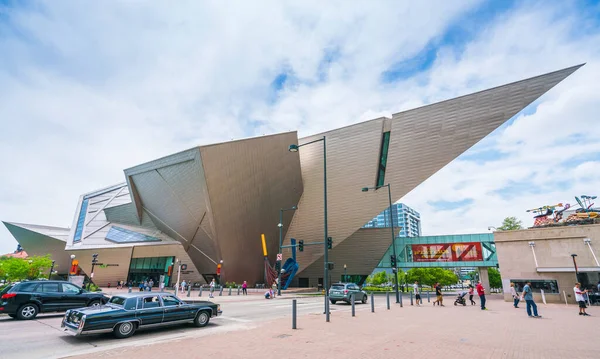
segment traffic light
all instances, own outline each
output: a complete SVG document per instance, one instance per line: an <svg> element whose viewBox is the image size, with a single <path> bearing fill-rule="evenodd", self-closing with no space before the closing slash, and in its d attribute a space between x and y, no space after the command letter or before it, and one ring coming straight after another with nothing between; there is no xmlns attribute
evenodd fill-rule
<svg viewBox="0 0 600 359"><path fill-rule="evenodd" d="M304 242L303 240L299 240L298 245L298 250L301 252L303 252L304 248Z"/></svg>
<svg viewBox="0 0 600 359"><path fill-rule="evenodd" d="M333 245L332 237L328 237L327 240L327 247L328 249L332 249L332 243Z"/></svg>
<svg viewBox="0 0 600 359"><path fill-rule="evenodd" d="M391 265L392 268L396 268L396 259L394 255L390 255L390 259Z"/></svg>
<svg viewBox="0 0 600 359"><path fill-rule="evenodd" d="M221 269L222 265L220 263L218 264L217 265L217 275L220 275L221 273Z"/></svg>

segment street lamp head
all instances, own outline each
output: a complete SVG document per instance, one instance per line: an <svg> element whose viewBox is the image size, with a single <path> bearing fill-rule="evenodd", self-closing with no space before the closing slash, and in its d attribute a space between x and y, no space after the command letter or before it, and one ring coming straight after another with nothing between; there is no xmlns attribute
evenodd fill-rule
<svg viewBox="0 0 600 359"><path fill-rule="evenodd" d="M571 255L573 258L577 256L577 254L571 254Z"/></svg>
<svg viewBox="0 0 600 359"><path fill-rule="evenodd" d="M280 228L283 227L282 223L278 223L278 225L276 225Z"/></svg>
<svg viewBox="0 0 600 359"><path fill-rule="evenodd" d="M368 192L369 190L369 188L368 187L364 187L360 190L363 192Z"/></svg>
<svg viewBox="0 0 600 359"><path fill-rule="evenodd" d="M295 210L299 207L297 206L292 206L291 209L293 210Z"/></svg>
<svg viewBox="0 0 600 359"><path fill-rule="evenodd" d="M347 265L345 263L344 265L344 269L347 269Z"/></svg>
<svg viewBox="0 0 600 359"><path fill-rule="evenodd" d="M589 238L585 238L583 239L584 243L586 243L587 244L591 242L591 239Z"/></svg>
<svg viewBox="0 0 600 359"><path fill-rule="evenodd" d="M222 260L220 260L221 265L224 261Z"/></svg>
<svg viewBox="0 0 600 359"><path fill-rule="evenodd" d="M298 152L299 146L295 144L291 144L289 147L289 152Z"/></svg>
<svg viewBox="0 0 600 359"><path fill-rule="evenodd" d="M75 254L71 254L70 257L72 260L76 258L76 255Z"/></svg>
<svg viewBox="0 0 600 359"><path fill-rule="evenodd" d="M528 243L531 247L534 247L535 246L535 242L531 241Z"/></svg>

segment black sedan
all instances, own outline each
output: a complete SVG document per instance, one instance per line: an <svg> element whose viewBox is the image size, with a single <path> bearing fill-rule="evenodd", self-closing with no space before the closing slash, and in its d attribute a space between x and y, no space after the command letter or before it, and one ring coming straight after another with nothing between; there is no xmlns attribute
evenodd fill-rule
<svg viewBox="0 0 600 359"><path fill-rule="evenodd" d="M113 296L106 305L67 311L61 325L68 334L76 335L93 334L107 332L112 332L118 338L126 338L132 336L137 329L182 323L188 323L192 322L198 327L203 327L207 325L212 317L216 317L222 313L219 305L208 301L202 301L185 303L171 293L139 292Z"/></svg>
<svg viewBox="0 0 600 359"><path fill-rule="evenodd" d="M67 281L28 281L14 284L8 286L2 290L0 298L0 313L8 314L11 317L26 320L34 319L39 313L56 312L64 311L75 308L79 308L89 306L99 306L106 303L110 299L99 292L89 292Z"/></svg>

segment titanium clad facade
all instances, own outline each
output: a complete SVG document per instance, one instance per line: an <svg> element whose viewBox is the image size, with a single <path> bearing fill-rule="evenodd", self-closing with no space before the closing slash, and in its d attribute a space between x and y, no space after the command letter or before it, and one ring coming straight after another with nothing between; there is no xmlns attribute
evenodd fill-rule
<svg viewBox="0 0 600 359"><path fill-rule="evenodd" d="M382 119L374 120L300 139L300 145L323 136L327 136L328 206L329 236L333 237L333 245L337 246L368 221L389 206L387 188L361 193L361 187L391 183L392 201L398 200L512 117L580 67L569 68L453 99L411 110L394 114L389 124ZM314 241L323 240L323 188L322 149L318 143L300 148L299 154L301 161L305 188L300 204L286 238L286 244L292 238ZM303 272L323 254L322 246L313 246L298 254L299 272L298 277L304 276ZM390 131L384 177L382 181L378 171L385 132Z"/></svg>

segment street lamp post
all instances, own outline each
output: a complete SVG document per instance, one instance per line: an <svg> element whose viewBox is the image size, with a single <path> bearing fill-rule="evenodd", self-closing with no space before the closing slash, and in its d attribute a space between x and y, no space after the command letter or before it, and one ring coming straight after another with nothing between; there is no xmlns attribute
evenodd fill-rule
<svg viewBox="0 0 600 359"><path fill-rule="evenodd" d="M51 268L49 274L48 278L49 280L51 279L51 275L52 275L55 263L55 260L52 260Z"/></svg>
<svg viewBox="0 0 600 359"><path fill-rule="evenodd" d="M278 253L282 256L283 235L282 237L283 219L283 212L285 211L296 210L298 206L292 206L291 208L281 209L280 210L279 217L279 221L278 225L279 229L279 249ZM277 295L280 296L281 294L281 280L282 272L283 268L281 268L281 262L283 260L277 260L280 264L278 272L278 291Z"/></svg>
<svg viewBox="0 0 600 359"><path fill-rule="evenodd" d="M327 205L327 179L326 144L326 136L323 136L322 138L315 140L299 145L293 144L289 146L289 152L298 152L299 148L303 146L321 141L323 142L323 167L324 171L323 175L324 183L324 278L323 276L325 293L324 298L324 305L326 318L326 322L330 322L329 302L328 279L328 228Z"/></svg>
<svg viewBox="0 0 600 359"><path fill-rule="evenodd" d="M181 260L179 259L177 259L176 262L178 266L177 280L176 283L176 290L175 292L177 297L179 290L180 282L181 264Z"/></svg>
<svg viewBox="0 0 600 359"><path fill-rule="evenodd" d="M219 260L221 261L219 262L221 266L221 268L219 274L219 284L222 288L222 277L223 265L224 261L223 260Z"/></svg>
<svg viewBox="0 0 600 359"><path fill-rule="evenodd" d="M577 265L576 260L577 254L571 254L572 259L573 261L576 277L576 281L579 282L579 274Z"/></svg>
<svg viewBox="0 0 600 359"><path fill-rule="evenodd" d="M383 187L387 187L388 189L389 208L390 214L390 221L392 240L392 248L394 261L393 265L393 269L395 278L395 285L396 303L400 303L400 298L398 280L397 255L396 256L395 236L394 229L393 212L391 192L391 186L388 182L388 184L380 186L374 187L366 187L362 188L362 192L367 192L372 189L377 190Z"/></svg>
<svg viewBox="0 0 600 359"><path fill-rule="evenodd" d="M89 290L93 279L94 273L94 268L98 261L98 254L96 253L95 252L92 256L92 264L90 276L90 279L88 283L88 290Z"/></svg>

